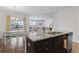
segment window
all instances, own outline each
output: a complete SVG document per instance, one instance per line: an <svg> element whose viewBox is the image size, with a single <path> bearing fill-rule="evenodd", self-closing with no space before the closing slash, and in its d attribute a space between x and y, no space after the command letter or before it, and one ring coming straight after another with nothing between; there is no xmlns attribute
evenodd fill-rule
<svg viewBox="0 0 79 59"><path fill-rule="evenodd" d="M19 18L14 17L12 18L11 16L11 23L10 21L11 26L11 30L23 30L24 29L24 25L23 27L24 24L24 21L22 20L17 19Z"/></svg>
<svg viewBox="0 0 79 59"><path fill-rule="evenodd" d="M34 29L34 28L38 29L42 29L42 28L44 25L44 20L30 20L30 28L28 29Z"/></svg>
<svg viewBox="0 0 79 59"><path fill-rule="evenodd" d="M22 30L23 30L23 20L11 20L11 30L17 30L15 29Z"/></svg>
<svg viewBox="0 0 79 59"><path fill-rule="evenodd" d="M31 20L30 23L30 25L36 25L36 21L35 20Z"/></svg>

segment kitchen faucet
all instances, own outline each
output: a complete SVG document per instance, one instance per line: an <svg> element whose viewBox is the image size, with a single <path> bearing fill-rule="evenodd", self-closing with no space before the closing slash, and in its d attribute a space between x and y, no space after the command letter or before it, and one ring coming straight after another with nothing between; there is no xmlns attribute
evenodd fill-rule
<svg viewBox="0 0 79 59"><path fill-rule="evenodd" d="M49 26L49 31L51 34L53 26L51 23Z"/></svg>

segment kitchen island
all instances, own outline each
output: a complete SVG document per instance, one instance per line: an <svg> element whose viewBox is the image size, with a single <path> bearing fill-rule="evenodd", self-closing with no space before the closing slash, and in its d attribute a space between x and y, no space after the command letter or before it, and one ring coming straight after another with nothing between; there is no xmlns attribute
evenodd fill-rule
<svg viewBox="0 0 79 59"><path fill-rule="evenodd" d="M28 33L26 37L27 51L27 53L62 53L71 51L72 47L72 34L74 33L70 32L53 32L49 33L35 32L30 32L32 33Z"/></svg>

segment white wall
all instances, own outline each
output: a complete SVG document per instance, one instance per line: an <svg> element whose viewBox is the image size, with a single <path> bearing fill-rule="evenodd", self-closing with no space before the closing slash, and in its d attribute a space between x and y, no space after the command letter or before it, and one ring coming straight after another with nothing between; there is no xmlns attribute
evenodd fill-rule
<svg viewBox="0 0 79 59"><path fill-rule="evenodd" d="M74 15L76 15L76 19L74 19L78 21L76 21L77 23L74 22L74 24L76 24L75 28L76 26L76 34L77 38L76 36L78 43L79 41L79 7L76 7L76 11L75 9L76 14Z"/></svg>
<svg viewBox="0 0 79 59"><path fill-rule="evenodd" d="M44 22L44 27L49 27L50 24L53 24L53 18L48 18L50 19L45 19Z"/></svg>
<svg viewBox="0 0 79 59"><path fill-rule="evenodd" d="M71 7L69 8L65 8L67 9L60 10L57 12L56 13L55 17L56 19L54 20L58 21L56 23L56 29L58 30L69 31L73 32L73 41L78 42L79 44L79 7Z"/></svg>

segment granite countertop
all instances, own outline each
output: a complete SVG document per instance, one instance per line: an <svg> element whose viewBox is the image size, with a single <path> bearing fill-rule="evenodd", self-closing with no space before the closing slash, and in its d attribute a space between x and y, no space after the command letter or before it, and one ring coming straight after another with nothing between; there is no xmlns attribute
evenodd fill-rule
<svg viewBox="0 0 79 59"><path fill-rule="evenodd" d="M33 41L37 41L46 39L47 38L54 37L60 35L66 34L70 32L62 32L62 34L58 34L54 35L49 34L40 32L29 32L28 34L27 32L27 37Z"/></svg>
<svg viewBox="0 0 79 59"><path fill-rule="evenodd" d="M6 35L19 35L23 35L27 37L33 41L37 41L42 40L53 37L60 35L66 34L71 32L62 31L64 32L60 31L55 31L57 32L61 32L63 33L59 34L54 35L45 33L38 31L40 32L32 32L22 31L14 32L16 31L12 32L5 32ZM7 33L8 34L6 34L6 33Z"/></svg>

